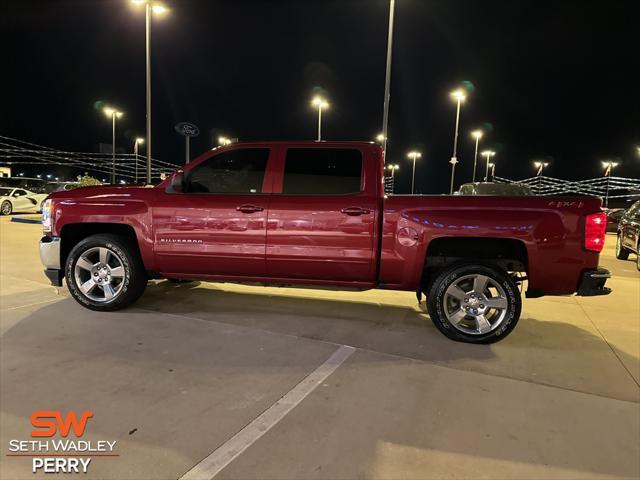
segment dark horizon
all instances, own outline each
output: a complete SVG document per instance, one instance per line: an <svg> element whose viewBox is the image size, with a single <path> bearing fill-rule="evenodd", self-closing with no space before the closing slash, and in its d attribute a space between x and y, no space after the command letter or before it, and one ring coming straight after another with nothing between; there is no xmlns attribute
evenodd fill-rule
<svg viewBox="0 0 640 480"><path fill-rule="evenodd" d="M547 159L552 163L545 174L569 180L602 176L601 159L621 161L614 176L640 177L640 95L635 84L640 65L635 32L640 7L632 1L434 0L397 0L389 132L388 162L401 164L397 177L398 191L406 192L410 183L410 163L405 153L416 148L424 154L417 167L416 184L422 193L448 193L455 110L448 92L468 81L474 88L462 110L456 186L471 179L474 145L469 131L487 124L493 129L483 146L496 150L497 175L518 180L535 175L534 159ZM178 121L191 121L200 127L201 135L192 141L192 158L211 147L211 139L220 133L246 140L315 139L316 117L309 100L320 89L332 103L323 123L323 137L329 140L371 140L381 131L388 10L388 0L262 1L228 1L166 0L171 13L153 21L153 158L180 164L184 159L183 140L172 129ZM0 134L64 150L93 151L98 143L111 143L111 122L93 107L99 100L117 106L126 113L118 124L118 146L132 152L134 137L145 134L144 14L127 0L65 1L4 2L2 31L5 63Z"/></svg>

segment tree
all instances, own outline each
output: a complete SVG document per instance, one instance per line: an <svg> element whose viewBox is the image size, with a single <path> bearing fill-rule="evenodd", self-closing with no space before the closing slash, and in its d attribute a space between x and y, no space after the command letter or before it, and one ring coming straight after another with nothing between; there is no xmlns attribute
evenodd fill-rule
<svg viewBox="0 0 640 480"><path fill-rule="evenodd" d="M91 186L102 185L102 182L95 178L90 176L86 173L82 176L78 176L77 179L79 184L78 187L84 187Z"/></svg>

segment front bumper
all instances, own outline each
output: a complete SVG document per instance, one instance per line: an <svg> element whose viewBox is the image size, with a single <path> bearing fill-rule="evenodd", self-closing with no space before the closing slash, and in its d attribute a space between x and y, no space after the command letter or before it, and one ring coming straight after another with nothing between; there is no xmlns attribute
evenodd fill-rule
<svg viewBox="0 0 640 480"><path fill-rule="evenodd" d="M604 286L607 279L611 278L611 273L607 270L603 268L598 268L598 269L583 271L577 292L577 296L591 296L606 295L610 294L612 290Z"/></svg>
<svg viewBox="0 0 640 480"><path fill-rule="evenodd" d="M62 280L63 274L61 268L61 239L58 237L53 237L45 236L40 240L39 247L40 258L45 270L45 274L54 286L62 286Z"/></svg>

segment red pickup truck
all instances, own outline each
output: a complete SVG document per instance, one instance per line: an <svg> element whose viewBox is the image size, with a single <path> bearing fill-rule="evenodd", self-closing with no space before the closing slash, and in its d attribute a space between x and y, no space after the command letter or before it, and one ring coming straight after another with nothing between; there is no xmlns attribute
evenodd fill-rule
<svg viewBox="0 0 640 480"><path fill-rule="evenodd" d="M107 311L125 308L141 296L149 279L201 280L356 289L390 289L416 292L419 303L424 294L431 320L443 334L455 340L476 343L490 343L505 337L516 325L521 311L521 288L526 284L526 296L561 295L602 295L611 292L604 285L610 273L597 267L605 236L606 220L599 197L384 196L383 189L384 161L380 146L366 142L270 142L234 144L208 151L155 187L91 187L50 194L43 212L44 235L39 247L46 274L53 284L61 287L64 276L71 295L88 309Z"/></svg>

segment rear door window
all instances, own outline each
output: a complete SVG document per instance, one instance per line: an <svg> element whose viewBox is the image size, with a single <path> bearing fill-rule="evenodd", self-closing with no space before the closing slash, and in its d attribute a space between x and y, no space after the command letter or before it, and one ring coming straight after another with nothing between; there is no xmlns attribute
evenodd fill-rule
<svg viewBox="0 0 640 480"><path fill-rule="evenodd" d="M283 185L283 193L295 195L344 195L361 193L362 188L362 153L356 149L315 148L289 148L286 154Z"/></svg>

